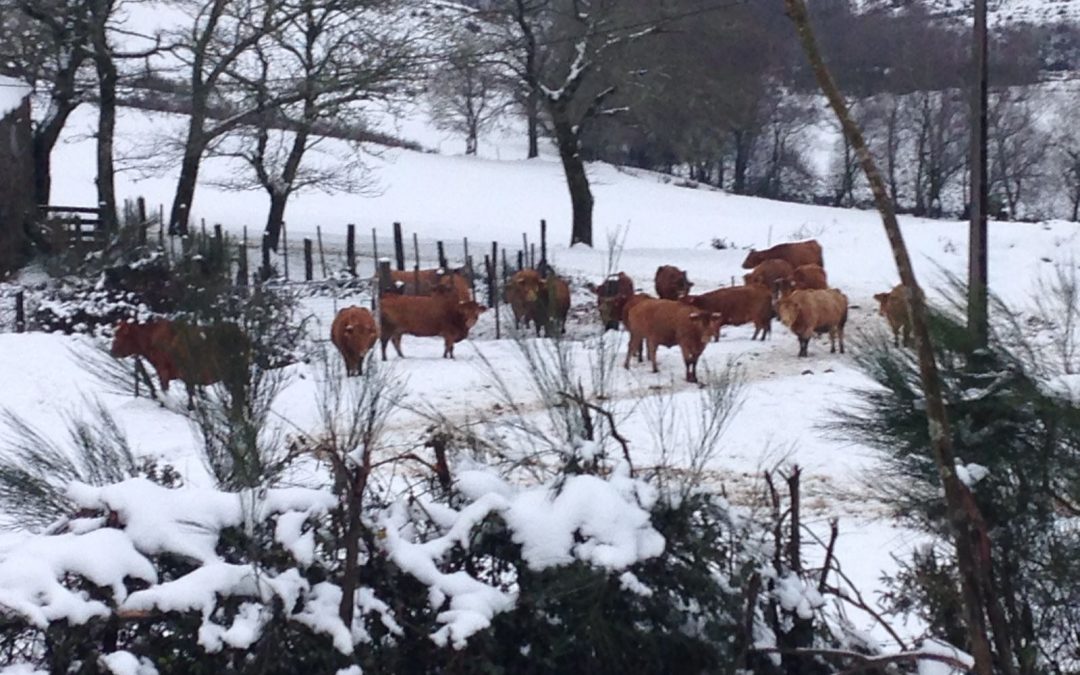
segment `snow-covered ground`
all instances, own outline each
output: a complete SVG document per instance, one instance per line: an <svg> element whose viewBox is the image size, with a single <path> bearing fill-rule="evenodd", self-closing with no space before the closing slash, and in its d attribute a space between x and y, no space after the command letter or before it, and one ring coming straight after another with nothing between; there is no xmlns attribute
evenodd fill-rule
<svg viewBox="0 0 1080 675"><path fill-rule="evenodd" d="M896 568L892 555L904 555L920 538L892 524L860 492L879 462L871 449L832 437L821 430L831 411L852 401L851 389L871 384L853 367L850 352L858 349L858 333L883 327L871 295L892 288L898 275L876 213L768 201L673 185L666 177L599 164L588 167L596 199L596 248L568 247L570 210L559 164L551 155L528 161L520 159L521 138L508 131L481 143L482 158L387 149L367 159L378 188L370 195L309 193L293 198L286 216L291 244L320 228L333 257L339 255L346 224L357 223L370 270L370 228L378 230L380 251L385 254L392 221L419 235L423 259L434 259L434 240L446 239L451 262L460 264L464 237L480 256L496 240L516 252L523 232L537 242L540 218L548 221L552 260L561 274L598 282L609 270L609 258L649 292L656 266L671 263L687 270L697 292L741 280L744 249L813 236L821 242L831 284L847 293L852 304L848 355L829 354L824 341L811 345L809 359L796 358L796 340L777 321L769 341L752 342L750 327L729 328L705 351L704 362L715 372L730 361L741 369L745 383L742 402L706 470L711 482L737 500L760 488L759 471L785 461L803 466L806 518L824 533L832 516L841 519L837 556L850 576L871 598L882 574ZM99 398L131 436L136 452L172 463L195 485L206 484L205 471L195 456L195 435L184 418L150 401L108 392L84 367L97 348L89 339L39 334L0 334L0 405L58 435L66 414L85 414L88 398ZM512 340L494 340L494 318L489 311L453 361L442 360L439 340L405 337L405 360L390 356L394 375L407 382L407 405L392 418L391 431L404 441L419 439L427 422L414 410L429 407L457 420L493 420L505 413L491 376L497 372L526 411L537 403L520 349ZM637 464L656 463L654 432L665 401L682 415L688 428L701 399L698 387L683 382L678 351L662 349L659 375L636 363L628 372L616 367L611 395ZM1080 228L1074 223L1052 222L1037 224L990 224L991 290L1012 303L1028 302L1039 278L1056 263L1072 264ZM901 218L920 279L930 288L940 285L943 271L965 275L967 239L966 223ZM54 158L54 192L72 205L93 202L93 109L85 106L74 115ZM213 183L237 168L212 160L203 171L193 213L234 233L258 231L267 205L263 194L225 192ZM291 380L276 404L277 413L294 429L310 429L316 422L315 393L323 372L317 364L291 366ZM586 380L600 339L625 350L625 334L597 335L588 292L576 292L572 336L575 365ZM117 132L123 148L146 147L180 129L181 118L123 109ZM118 193L167 207L176 172L146 178L133 170L118 175ZM452 154L460 142L431 130L421 117L398 122L398 132ZM369 299L362 296L308 300L316 335L324 340L336 308ZM608 251L608 235L620 235L621 251ZM712 240L722 240L728 248L714 249Z"/></svg>

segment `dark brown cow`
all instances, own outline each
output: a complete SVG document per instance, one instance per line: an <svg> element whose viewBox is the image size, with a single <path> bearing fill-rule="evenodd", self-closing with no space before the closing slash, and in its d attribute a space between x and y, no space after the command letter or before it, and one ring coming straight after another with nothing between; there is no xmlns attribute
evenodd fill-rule
<svg viewBox="0 0 1080 675"><path fill-rule="evenodd" d="M828 332L830 336L831 353L835 353L837 340L839 338L840 353L844 353L844 332L848 311L848 302L846 296L837 289L795 290L777 302L777 314L781 321L795 333L799 341L799 357L806 357L810 339L816 334Z"/></svg>
<svg viewBox="0 0 1080 675"><path fill-rule="evenodd" d="M361 375L364 358L377 341L379 333L373 316L367 308L350 306L342 309L336 315L331 327L331 340L346 362L346 376Z"/></svg>
<svg viewBox="0 0 1080 675"><path fill-rule="evenodd" d="M629 369L631 355L640 352L644 340L653 371L658 373L657 350L659 346L680 346L686 370L686 381L697 382L696 368L699 358L713 335L718 329L721 316L709 312L696 309L680 302L660 299L649 299L636 302L628 313L628 323L630 330L630 339L624 367Z"/></svg>
<svg viewBox="0 0 1080 675"><path fill-rule="evenodd" d="M742 264L743 269L752 269L766 260L773 259L780 259L789 263L793 269L806 264L814 264L823 267L822 247L815 239L780 244L761 251L751 250Z"/></svg>
<svg viewBox="0 0 1080 675"><path fill-rule="evenodd" d="M523 323L526 328L533 324L538 337L542 327L546 336L555 332L561 335L564 331L570 305L570 291L566 281L554 275L542 277L538 271L533 269L526 269L513 274L504 291L504 297L511 307L515 320L515 326L519 327Z"/></svg>
<svg viewBox="0 0 1080 675"><path fill-rule="evenodd" d="M723 318L717 328L726 325L737 326L753 322L755 329L752 339L757 339L759 333L763 342L771 332L772 306L773 296L767 287L755 284L751 285L717 289L704 294L683 298L683 302L697 308L720 314Z"/></svg>
<svg viewBox="0 0 1080 675"><path fill-rule="evenodd" d="M386 347L388 342L392 342L399 357L403 357L400 344L403 334L409 334L422 337L443 337L445 345L443 358L453 358L454 344L466 338L480 315L487 308L471 300L463 301L450 289L436 289L432 296L411 296L385 295L380 298L380 337L382 360L386 360Z"/></svg>
<svg viewBox="0 0 1080 675"><path fill-rule="evenodd" d="M156 371L162 391L168 391L170 382L177 379L184 381L188 393L189 407L193 407L193 388L223 380L233 397L233 404L239 404L251 357L251 343L237 324L221 323L205 327L164 319L154 319L142 325L128 320L118 323L111 349L112 355L119 358L136 355L147 359Z"/></svg>
<svg viewBox="0 0 1080 675"><path fill-rule="evenodd" d="M657 268L654 281L657 294L660 299L676 300L688 294L693 284L688 279L685 271L671 265L664 265Z"/></svg>
<svg viewBox="0 0 1080 675"><path fill-rule="evenodd" d="M634 296L634 287L632 279L623 272L610 276L599 286L589 286L597 294L597 306L605 330L617 330L622 317L625 304Z"/></svg>

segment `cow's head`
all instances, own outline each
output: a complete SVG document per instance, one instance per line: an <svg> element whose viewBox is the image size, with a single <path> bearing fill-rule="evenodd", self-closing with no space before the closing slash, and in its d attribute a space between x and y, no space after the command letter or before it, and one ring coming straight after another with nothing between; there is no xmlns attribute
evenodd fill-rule
<svg viewBox="0 0 1080 675"><path fill-rule="evenodd" d="M706 346L719 331L723 323L723 315L720 313L704 311L690 313L689 317L697 329L699 339L702 347Z"/></svg>
<svg viewBox="0 0 1080 675"><path fill-rule="evenodd" d="M879 302L879 313L882 317L887 315L887 306L890 296L889 291L884 293L878 293L873 296L875 300Z"/></svg>
<svg viewBox="0 0 1080 675"><path fill-rule="evenodd" d="M463 300L459 302L458 311L463 318L466 329L471 329L477 322L480 315L487 310L487 307L471 300Z"/></svg>
<svg viewBox="0 0 1080 675"><path fill-rule="evenodd" d="M513 275L511 282L516 288L521 298L528 303L535 303L539 298L541 290L544 286L544 280L537 270L527 269L518 272Z"/></svg>
<svg viewBox="0 0 1080 675"><path fill-rule="evenodd" d="M798 311L798 305L789 295L782 296L775 304L774 310L777 317L783 324L789 327L793 324L797 317Z"/></svg>
<svg viewBox="0 0 1080 675"><path fill-rule="evenodd" d="M139 352L139 341L138 337L139 327L134 321L121 321L117 326L111 349L112 356L120 358L130 356Z"/></svg>

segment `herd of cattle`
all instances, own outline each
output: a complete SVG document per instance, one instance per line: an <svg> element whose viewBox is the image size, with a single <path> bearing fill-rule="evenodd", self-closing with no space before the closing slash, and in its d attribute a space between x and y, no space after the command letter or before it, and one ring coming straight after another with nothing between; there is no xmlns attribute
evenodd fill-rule
<svg viewBox="0 0 1080 675"><path fill-rule="evenodd" d="M695 294L685 272L673 266L661 266L654 277L656 296L636 292L633 280L623 272L610 276L599 286L588 285L596 295L598 312L605 329L625 328L630 336L624 367L629 368L633 355L642 363L646 353L656 373L658 347L680 347L688 382L697 382L696 364L709 341L718 339L722 326L754 325L753 339L766 339L775 316L797 336L800 357L807 356L810 339L818 334L829 333L832 352L844 352L844 330L848 315L848 299L841 291L828 287L821 246L815 239L778 245L762 251L751 250L744 261L744 284ZM441 337L444 341L444 358L453 358L455 344L465 339L486 308L474 300L471 285L462 271L428 270L390 273L395 292L380 294L377 319L367 308L351 306L339 310L331 326L331 339L345 362L347 375L359 375L367 353L380 341L382 360L386 360L386 345L391 342L400 358L402 336ZM140 326L126 321L118 327L112 350L115 357L138 354L150 360L165 390L170 379L180 379L190 386L214 381L218 363L186 368L184 355L200 352L204 342L222 337L161 319ZM507 282L502 297L512 310L515 325L561 335L570 307L570 285L554 274L527 269L516 272ZM902 285L874 296L889 323L897 344L911 345L907 295ZM239 346L248 342L230 333L226 338Z"/></svg>

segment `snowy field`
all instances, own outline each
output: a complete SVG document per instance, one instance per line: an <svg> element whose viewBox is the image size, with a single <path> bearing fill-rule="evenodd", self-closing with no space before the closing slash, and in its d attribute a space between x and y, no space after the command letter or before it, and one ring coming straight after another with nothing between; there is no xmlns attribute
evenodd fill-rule
<svg viewBox="0 0 1080 675"><path fill-rule="evenodd" d="M881 575L896 568L892 555L903 555L918 542L917 535L894 526L860 493L879 462L872 450L831 436L820 428L832 411L852 401L851 389L870 384L853 366L850 352L859 349L858 334L884 328L871 295L892 288L898 277L876 213L774 202L673 185L665 177L598 164L589 166L596 202L596 248L569 247L569 202L558 162L550 156L522 161L520 138L502 133L481 144L480 159L455 155L461 143L429 129L420 118L398 123L396 132L446 154L391 150L367 157L376 185L370 195L309 193L293 199L286 216L291 244L321 228L334 259L340 254L346 223L358 224L362 254L370 255L370 228L377 228L383 253L394 220L419 234L424 261L434 258L434 239L446 239L452 264L459 263L464 236L481 252L495 240L515 251L524 232L536 242L540 218L548 221L551 258L559 272L579 282L600 280L611 269L628 272L639 288L651 292L655 267L669 263L686 269L698 293L741 279L745 249L810 237L820 240L831 284L849 295L848 355L829 354L825 340L811 344L809 358L797 359L796 339L777 321L769 341L751 341L751 327L726 328L720 341L709 345L702 360L715 373L732 362L745 379L741 404L706 470L711 483L746 504L760 488L761 470L794 463L803 467L806 519L824 535L830 517L841 520L837 556L849 576L871 597ZM101 346L86 338L39 334L0 334L0 405L48 431L60 429L66 416L85 414L88 400L99 398L127 430L138 453L174 464L192 485L207 485L205 470L195 455L195 433L182 416L150 401L106 391L84 366ZM493 382L497 373L524 409L538 405L519 346L512 340L494 340L494 319L489 311L453 361L442 360L439 339L404 338L405 359L389 356L394 375L407 383L407 405L392 418L391 432L404 443L419 439L429 421L419 411L431 408L456 421L496 421L506 409ZM684 382L678 350L661 350L659 375L638 364L624 372L625 333L600 335L588 291L575 291L570 347L577 370L587 382L600 339L617 352L611 391L621 432L628 438L636 465L657 463L655 432L666 403L689 423L702 399L698 387ZM1052 222L1036 224L990 224L991 290L1018 306L1029 303L1040 279L1057 263L1072 264L1080 230L1075 223ZM901 218L920 281L931 291L942 284L942 271L965 275L967 234L965 223ZM54 191L68 204L93 202L93 109L84 107L74 117L54 157ZM244 226L257 233L267 208L262 193L226 193L213 183L236 168L211 161L202 174L193 213L238 235ZM317 363L289 367L290 382L275 406L285 428L305 431L316 423L315 394L324 369ZM126 148L147 147L179 129L179 118L123 109L117 133ZM118 194L167 206L176 172L147 177L132 169L118 176ZM336 308L370 300L362 296L308 299L315 339L325 340ZM608 235L621 239L621 250L608 251ZM0 541L0 552L21 537L16 533ZM722 251L710 246L715 238L728 244Z"/></svg>

